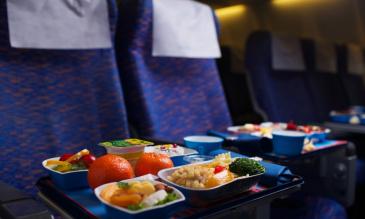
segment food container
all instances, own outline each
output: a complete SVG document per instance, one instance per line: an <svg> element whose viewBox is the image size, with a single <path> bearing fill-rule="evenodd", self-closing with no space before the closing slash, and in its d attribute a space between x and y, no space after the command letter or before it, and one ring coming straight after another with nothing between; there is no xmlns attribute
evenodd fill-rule
<svg viewBox="0 0 365 219"><path fill-rule="evenodd" d="M101 191L107 186L111 184L115 184L116 182L105 184L95 188L94 192L97 198L105 205L108 218L116 218L114 219L124 218L167 218L169 213L174 212L174 209L178 203L185 201L185 196L177 189L172 187L174 193L178 195L180 199L161 205L134 211L114 205L103 200L100 196ZM122 181L122 182L143 181L147 181L145 180L139 180L135 179L131 179ZM161 184L161 182L153 180L147 180L154 184Z"/></svg>
<svg viewBox="0 0 365 219"><path fill-rule="evenodd" d="M331 120L331 121L339 123L348 123L346 124L350 123L350 121L353 116L354 115L346 114L338 114L336 115L332 115L330 116Z"/></svg>
<svg viewBox="0 0 365 219"><path fill-rule="evenodd" d="M87 188L88 187L88 183L87 178L88 170L81 170L66 172L62 172L56 171L52 169L52 166L48 166L46 165L47 161L52 160L59 160L59 157L55 157L43 161L42 163L43 167L47 170L52 180L56 186L62 189L67 190L71 190L83 188Z"/></svg>
<svg viewBox="0 0 365 219"><path fill-rule="evenodd" d="M137 161L144 152L145 147L149 145L153 145L153 143L137 139L128 139L124 140L120 140L105 142L99 143L99 146L101 146L105 148L108 154L112 154L120 156L124 158L129 161L132 166L133 167L134 167ZM114 146L113 143L118 142L122 142L127 141L130 140L137 142L136 143L135 145L129 144L127 144L123 146Z"/></svg>
<svg viewBox="0 0 365 219"><path fill-rule="evenodd" d="M361 114L365 113L365 107L360 105L357 105L350 107L350 110L356 114Z"/></svg>
<svg viewBox="0 0 365 219"><path fill-rule="evenodd" d="M214 157L213 156L199 155L191 155L189 156L185 156L183 159L186 164L200 163L206 161L208 161L214 159Z"/></svg>
<svg viewBox="0 0 365 219"><path fill-rule="evenodd" d="M313 142L313 143L317 143L322 142L326 140L329 133L330 133L330 129L326 129L323 131L316 131L312 132L309 134L307 134L307 138Z"/></svg>
<svg viewBox="0 0 365 219"><path fill-rule="evenodd" d="M193 155L199 153L195 150L190 148L183 147L178 145L169 144L167 145L161 145L151 146L145 147L144 151L147 152L151 152L162 153L166 154L170 157L174 164L174 166L180 166L186 164L186 161L184 160L185 156L189 155Z"/></svg>
<svg viewBox="0 0 365 219"><path fill-rule="evenodd" d="M365 114L362 114L360 118L361 122L361 125L365 125Z"/></svg>
<svg viewBox="0 0 365 219"><path fill-rule="evenodd" d="M286 131L282 130L284 131L274 131L273 134L273 152L278 155L293 156L302 154L301 153L304 145L304 141L306 137L306 134L302 132L294 131Z"/></svg>
<svg viewBox="0 0 365 219"><path fill-rule="evenodd" d="M184 138L185 147L186 146L189 148L191 148L198 151L198 153L203 155L207 155L212 151L220 149L224 140L221 138L210 136L188 136Z"/></svg>
<svg viewBox="0 0 365 219"><path fill-rule="evenodd" d="M244 176L236 178L232 181L212 188L206 188L202 189L192 188L181 186L170 181L166 178L169 176L176 170L182 167L181 165L180 167L176 167L162 170L158 172L158 175L161 180L174 187L180 190L185 196L188 203L193 206L206 206L210 204L218 202L222 200L247 191L252 187L257 184L259 180L263 173L258 174L247 177ZM211 162L212 161L200 162L202 163L188 164L191 165L202 164ZM189 165L184 165L185 166Z"/></svg>

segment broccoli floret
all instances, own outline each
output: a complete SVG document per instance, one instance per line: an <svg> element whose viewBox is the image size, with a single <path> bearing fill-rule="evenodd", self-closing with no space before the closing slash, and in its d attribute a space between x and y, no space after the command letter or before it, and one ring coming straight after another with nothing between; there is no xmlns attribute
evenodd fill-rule
<svg viewBox="0 0 365 219"><path fill-rule="evenodd" d="M258 162L254 160L246 158L239 158L237 159L229 165L229 170L234 173L240 176L244 176L248 174L251 175L253 175L265 172L265 168Z"/></svg>

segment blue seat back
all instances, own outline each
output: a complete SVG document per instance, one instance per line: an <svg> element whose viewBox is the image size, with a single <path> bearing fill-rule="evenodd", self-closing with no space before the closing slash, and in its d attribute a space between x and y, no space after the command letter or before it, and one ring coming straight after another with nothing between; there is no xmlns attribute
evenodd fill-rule
<svg viewBox="0 0 365 219"><path fill-rule="evenodd" d="M350 48L345 45L340 45L342 46L338 46L338 57L339 73L343 82L344 88L346 92L347 96L349 100L349 104L354 105L360 105L365 106L365 90L364 83L362 75L355 72L351 72L350 64L350 60L351 56L348 54L350 53L349 49Z"/></svg>
<svg viewBox="0 0 365 219"><path fill-rule="evenodd" d="M305 76L305 71L289 70L274 70L272 66L272 35L268 32L260 31L252 34L247 41L245 54L247 71L250 79L249 81L258 107L265 112L268 120L276 122L285 122L292 120L299 122L314 122L318 120L317 117L316 112L309 88L308 82Z"/></svg>
<svg viewBox="0 0 365 219"><path fill-rule="evenodd" d="M41 175L45 175L41 167L41 161L50 157L59 156L64 153L72 153L84 148L95 145L100 141L118 138L128 137L127 120L121 86L113 49L93 50L65 50L61 51L49 50L15 49L10 47L6 11L6 1L0 1L0 135L1 154L0 159L0 179L28 192L35 192L34 185L36 181ZM110 1L111 28L115 29L117 15L115 1Z"/></svg>
<svg viewBox="0 0 365 219"><path fill-rule="evenodd" d="M331 72L319 69L320 61L327 62L329 60L321 60L321 58L316 57L320 51L315 51L320 49L313 40L302 40L302 44L307 68L307 74L309 85L313 98L315 102L316 108L320 117L320 121L324 121L328 120L329 114L331 110L342 110L348 108L348 102L346 94L338 72L338 67L336 64L336 57L337 57L335 45L332 45L334 54L333 55L335 67L334 72Z"/></svg>
<svg viewBox="0 0 365 219"><path fill-rule="evenodd" d="M176 141L180 141L185 136L193 134L204 134L209 129L221 130L232 124L226 102L214 59L196 59L161 57L152 57L152 41L153 9L152 0L137 0L122 3L119 29L117 38L118 58L120 68L123 74L123 86L125 90L128 113L131 123L141 136L159 138Z"/></svg>

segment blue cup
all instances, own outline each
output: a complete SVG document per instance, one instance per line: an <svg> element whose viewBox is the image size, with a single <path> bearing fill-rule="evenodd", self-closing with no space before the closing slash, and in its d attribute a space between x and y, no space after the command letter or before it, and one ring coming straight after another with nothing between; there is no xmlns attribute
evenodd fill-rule
<svg viewBox="0 0 365 219"><path fill-rule="evenodd" d="M337 115L331 115L331 119L333 122L344 123L350 123L350 120L352 116L350 115L344 114L341 114Z"/></svg>
<svg viewBox="0 0 365 219"><path fill-rule="evenodd" d="M210 136L188 136L184 138L184 143L186 147L191 148L197 150L199 154L204 155L208 155L210 152L221 148L222 144L224 140L221 138Z"/></svg>
<svg viewBox="0 0 365 219"><path fill-rule="evenodd" d="M273 137L273 152L278 155L293 156L302 154L301 153L303 148L306 135L305 133L294 131L286 131L282 130L284 131L275 131L272 133Z"/></svg>

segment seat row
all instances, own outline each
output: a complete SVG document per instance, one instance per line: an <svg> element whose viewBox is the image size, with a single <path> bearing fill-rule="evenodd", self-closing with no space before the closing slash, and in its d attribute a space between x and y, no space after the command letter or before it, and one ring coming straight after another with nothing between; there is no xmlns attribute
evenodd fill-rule
<svg viewBox="0 0 365 219"><path fill-rule="evenodd" d="M363 60L364 55L360 47L353 46L339 45L307 39L302 39L286 36L273 34L265 31L260 31L252 34L247 41L245 54L247 71L257 109L264 113L267 120L274 121L287 121L292 120L303 123L314 122L323 122L328 120L330 111L335 110L344 110L353 105L365 105L364 84L363 79L365 70Z"/></svg>
<svg viewBox="0 0 365 219"><path fill-rule="evenodd" d="M0 142L2 153L0 160L0 179L30 193L34 193L34 183L43 173L40 167L40 162L49 157L94 146L99 142L106 140L130 137L132 127L140 137L163 139L180 143L185 135L204 134L209 130L225 130L232 122L214 59L204 59L157 57L152 56L153 20L152 0L125 1L121 3L119 17L116 13L117 6L115 0L109 0L110 14L110 25L115 45L112 49L86 50L66 50L62 51L11 49L8 39L8 29L6 19L6 2L0 2L0 81L1 85L0 100L1 133ZM339 205L331 205L330 209L338 209ZM336 212L343 214L343 208Z"/></svg>

